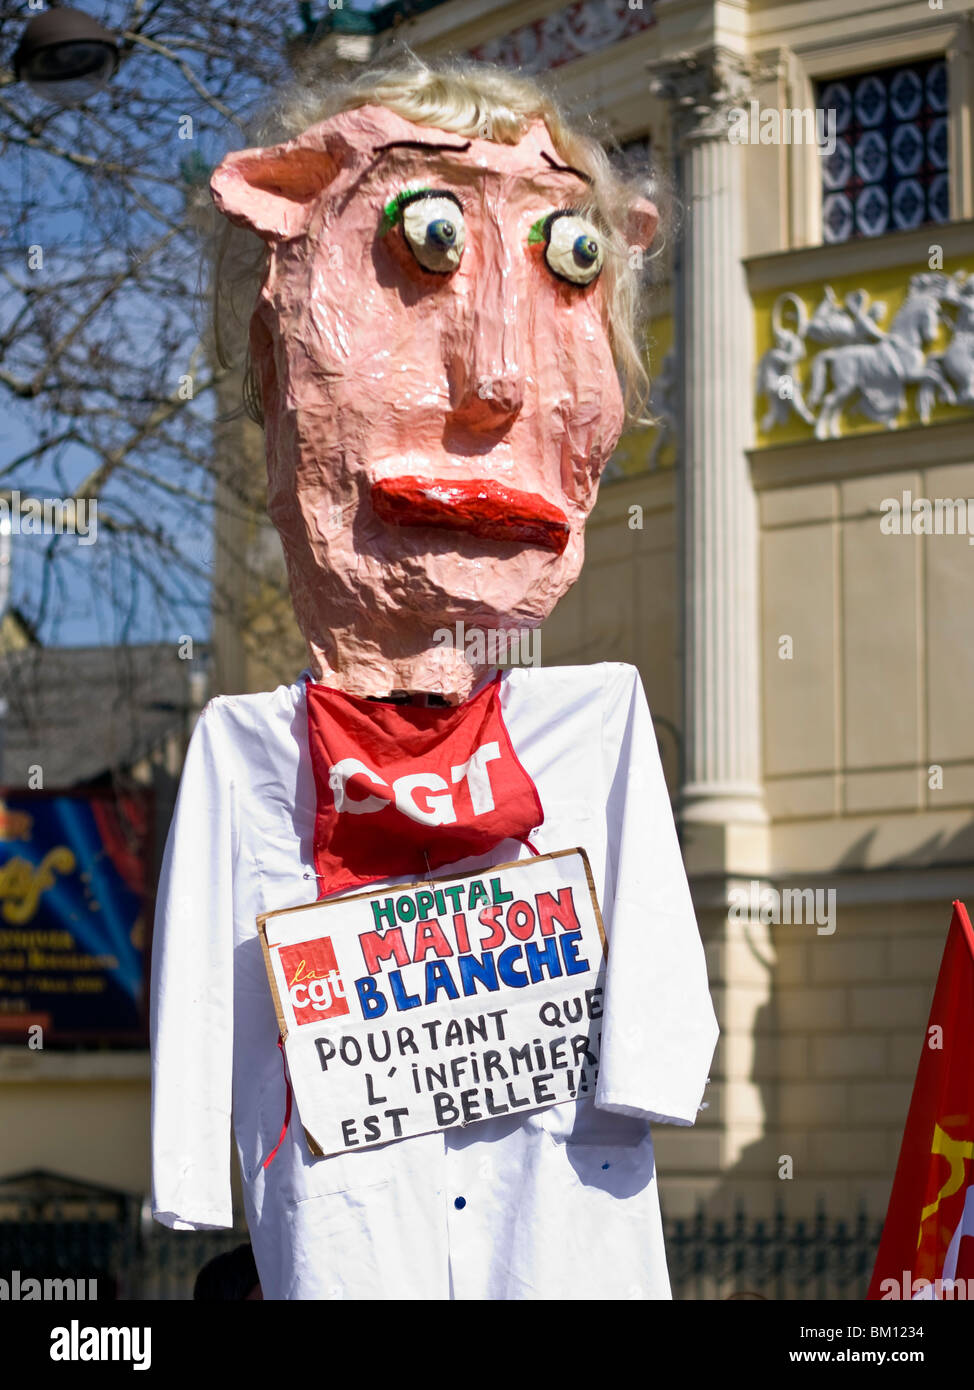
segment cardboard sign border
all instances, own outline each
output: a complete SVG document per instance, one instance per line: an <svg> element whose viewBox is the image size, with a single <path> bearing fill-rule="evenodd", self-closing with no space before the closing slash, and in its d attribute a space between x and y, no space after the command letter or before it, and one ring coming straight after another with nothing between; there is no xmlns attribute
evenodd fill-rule
<svg viewBox="0 0 974 1390"><path fill-rule="evenodd" d="M286 1043L288 1036L287 1025L274 974L266 932L266 922L272 918L373 897L386 891L404 893L420 888L470 879L515 868L525 868L537 863L577 854L581 856L603 952L603 961L608 957L608 946L588 854L581 845L487 867L462 874L440 875L434 878L428 876L409 883L391 885L386 889L379 887L357 893L269 911L258 915L256 921L267 975L270 985L282 1043ZM314 1157L326 1157L325 1152L302 1124L309 1150Z"/></svg>

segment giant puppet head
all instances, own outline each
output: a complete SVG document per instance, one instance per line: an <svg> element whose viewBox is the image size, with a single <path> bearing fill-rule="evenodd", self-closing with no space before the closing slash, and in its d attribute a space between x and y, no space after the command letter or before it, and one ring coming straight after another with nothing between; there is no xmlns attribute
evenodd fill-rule
<svg viewBox="0 0 974 1390"><path fill-rule="evenodd" d="M225 217L263 238L268 252L250 330L250 352L265 424L269 513L282 539L294 609L319 681L361 696L425 691L463 700L481 673L441 633L461 621L466 630L522 629L540 624L577 577L583 560L583 527L626 417L618 368L639 367L632 330L633 264L652 239L658 219L653 205L620 182L595 142L568 129L550 102L531 81L473 65L435 69L413 62L357 81L322 103L308 94L291 107L285 143L230 154L212 175L212 195Z"/></svg>

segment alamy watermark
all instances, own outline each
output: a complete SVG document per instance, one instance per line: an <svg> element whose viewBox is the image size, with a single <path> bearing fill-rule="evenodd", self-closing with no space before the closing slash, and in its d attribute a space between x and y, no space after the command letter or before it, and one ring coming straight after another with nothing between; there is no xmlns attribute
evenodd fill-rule
<svg viewBox="0 0 974 1390"><path fill-rule="evenodd" d="M766 925L815 925L818 935L832 935L835 930L836 889L790 888L778 889L768 884L763 885L757 880L751 880L747 887L731 887L728 896L728 920L743 922L753 921Z"/></svg>
<svg viewBox="0 0 974 1390"><path fill-rule="evenodd" d="M930 1301L970 1301L974 1296L974 1279L938 1277L932 1280L913 1276L912 1271L904 1269L899 1280L894 1277L887 1278L880 1283L879 1300Z"/></svg>
<svg viewBox="0 0 974 1390"><path fill-rule="evenodd" d="M131 1361L134 1372L148 1370L151 1366L151 1327L82 1326L76 1318L67 1325L51 1329L50 1359L54 1361Z"/></svg>
<svg viewBox="0 0 974 1390"><path fill-rule="evenodd" d="M437 648L453 649L461 653L469 664L476 666L540 666L540 632L537 628L487 629L466 626L461 620L452 628L438 628L433 633L433 646Z"/></svg>
<svg viewBox="0 0 974 1390"><path fill-rule="evenodd" d="M769 145L818 145L827 156L833 154L836 148L837 114L834 108L762 108L756 99L752 99L747 107L733 107L728 114L728 139L732 144Z"/></svg>
<svg viewBox="0 0 974 1390"><path fill-rule="evenodd" d="M23 1277L20 1270L11 1270L9 1278L0 1278L0 1301L97 1301L97 1279L51 1278Z"/></svg>
<svg viewBox="0 0 974 1390"><path fill-rule="evenodd" d="M881 516L880 531L886 535L968 535L969 544L974 544L974 499L913 497L913 493L905 489L900 498L884 498L880 505Z"/></svg>
<svg viewBox="0 0 974 1390"><path fill-rule="evenodd" d="M97 540L97 499L23 496L17 489L8 494L0 494L0 530L9 535L50 535L75 534L80 545L91 545Z"/></svg>

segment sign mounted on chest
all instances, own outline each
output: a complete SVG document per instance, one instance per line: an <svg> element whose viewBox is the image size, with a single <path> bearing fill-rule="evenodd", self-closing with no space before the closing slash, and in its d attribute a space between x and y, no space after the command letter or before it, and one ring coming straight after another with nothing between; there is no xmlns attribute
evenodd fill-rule
<svg viewBox="0 0 974 1390"><path fill-rule="evenodd" d="M496 866L478 875L411 884L264 914L258 924L296 1102L312 1153L321 1156L516 1112L568 1102L593 1093L598 1078L606 946L587 855L576 849Z"/></svg>

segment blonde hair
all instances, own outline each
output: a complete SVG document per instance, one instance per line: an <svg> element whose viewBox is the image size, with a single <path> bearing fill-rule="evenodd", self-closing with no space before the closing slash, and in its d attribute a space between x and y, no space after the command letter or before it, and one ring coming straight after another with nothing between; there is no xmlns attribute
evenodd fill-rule
<svg viewBox="0 0 974 1390"><path fill-rule="evenodd" d="M557 103L538 80L486 64L461 60L425 60L407 50L404 57L365 71L351 80L336 80L316 69L311 57L253 131L253 144L264 147L290 140L337 113L367 105L385 107L409 121L470 138L478 137L515 145L533 121L544 121L558 157L590 178L589 193L578 210L597 221L607 242L602 277L606 324L630 422L642 422L650 387L641 344L645 341L640 271L644 255L634 255L625 233L630 208L636 196L654 197L657 178L626 179L617 172L599 141L568 124ZM218 358L225 367L231 365L221 328L221 316L240 291L252 310L266 261L266 245L250 232L224 223L219 239L214 287L214 326ZM244 404L251 417L263 424L259 388L247 353L244 387Z"/></svg>

